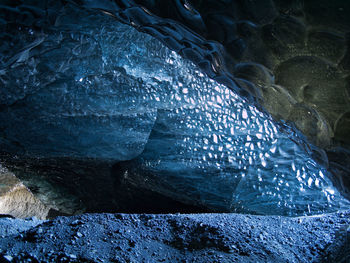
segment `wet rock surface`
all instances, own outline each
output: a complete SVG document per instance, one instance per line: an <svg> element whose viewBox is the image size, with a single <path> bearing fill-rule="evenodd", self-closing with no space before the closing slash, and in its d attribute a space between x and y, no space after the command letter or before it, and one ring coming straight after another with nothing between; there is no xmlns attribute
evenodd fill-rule
<svg viewBox="0 0 350 263"><path fill-rule="evenodd" d="M15 175L3 167L0 167L0 214L5 214L13 216L19 218L25 218L35 216L41 219L45 219L47 216L50 209L46 206L36 197L33 194Z"/></svg>
<svg viewBox="0 0 350 263"><path fill-rule="evenodd" d="M4 218L0 218L0 255L2 262L230 262L234 261L247 262L348 262L350 253L349 212L344 211L333 214L310 217L291 218L287 217L268 217L232 214L186 214L168 215L136 214L132 215L124 214L88 214L72 217L59 217L51 221L24 220Z"/></svg>

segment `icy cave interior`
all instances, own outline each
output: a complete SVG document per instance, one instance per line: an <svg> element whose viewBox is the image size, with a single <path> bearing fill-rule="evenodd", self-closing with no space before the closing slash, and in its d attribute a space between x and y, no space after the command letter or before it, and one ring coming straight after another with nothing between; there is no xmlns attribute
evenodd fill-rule
<svg viewBox="0 0 350 263"><path fill-rule="evenodd" d="M132 0L5 1L0 4L0 161L0 213L21 217L36 216L42 218L91 212L232 212L262 215L314 215L350 209L350 186L350 40L349 5L343 1L201 0L190 2L186 0Z"/></svg>

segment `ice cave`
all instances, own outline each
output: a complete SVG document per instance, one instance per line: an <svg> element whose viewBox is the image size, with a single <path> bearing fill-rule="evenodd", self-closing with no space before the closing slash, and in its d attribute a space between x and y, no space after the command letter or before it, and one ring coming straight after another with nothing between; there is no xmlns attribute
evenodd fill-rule
<svg viewBox="0 0 350 263"><path fill-rule="evenodd" d="M0 262L342 262L350 262L350 17L350 2L319 0L67 0L2 0L0 7Z"/></svg>

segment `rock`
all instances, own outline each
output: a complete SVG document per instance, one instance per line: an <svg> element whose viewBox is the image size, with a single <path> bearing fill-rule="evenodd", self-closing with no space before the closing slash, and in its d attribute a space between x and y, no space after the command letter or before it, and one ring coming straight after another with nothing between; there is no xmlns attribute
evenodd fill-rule
<svg viewBox="0 0 350 263"><path fill-rule="evenodd" d="M306 35L306 27L303 22L296 18L291 16L285 15L280 15L274 22L263 27L262 32L262 37L265 43L273 52L279 59L289 57L292 55L298 55L296 50L303 48L305 44L304 42Z"/></svg>
<svg viewBox="0 0 350 263"><path fill-rule="evenodd" d="M216 262L230 262L233 258L239 262L260 262L265 261L272 262L277 259L292 262L312 260L317 261L324 259L325 252L335 258L347 255L347 229L350 222L349 217L350 212L346 210L341 213L323 214L318 216L301 218L231 214L214 214L154 215L155 224L149 225L142 223L136 226L133 221L142 215L125 215L123 220L113 220L113 214L87 214L77 217L84 222L83 227L86 231L87 236L78 243L67 242L75 231L70 222L74 219L64 216L64 222L53 220L48 224L42 224L43 234L54 233L59 237L54 241L43 238L34 244L26 243L25 239L16 234L0 240L0 250L11 248L11 254L7 252L3 254L11 255L13 262L59 262L63 261L76 262L114 262L114 260L140 262ZM119 233L108 237L108 242L103 241L110 231L117 232ZM18 220L12 220L13 224L21 224Z"/></svg>
<svg viewBox="0 0 350 263"><path fill-rule="evenodd" d="M82 224L84 223L82 221L77 219L77 220L72 221L71 224L73 226L83 225Z"/></svg>
<svg viewBox="0 0 350 263"><path fill-rule="evenodd" d="M350 76L346 78L346 90L345 88L346 93L346 97L350 103Z"/></svg>
<svg viewBox="0 0 350 263"><path fill-rule="evenodd" d="M304 6L302 2L298 1L299 0L294 1L274 0L276 7L280 12L282 14L290 15L303 18L304 16L304 9L303 11Z"/></svg>
<svg viewBox="0 0 350 263"><path fill-rule="evenodd" d="M298 102L303 102L317 109L325 118L330 127L333 127L335 122L339 115L348 109L348 103L345 96L345 88L346 84L339 71L330 63L317 57L305 56L295 57L284 62L279 65L274 72L276 77L276 83L285 87Z"/></svg>
<svg viewBox="0 0 350 263"><path fill-rule="evenodd" d="M16 178L14 174L10 172L5 169L0 169L0 214L7 214L15 217L22 218L26 218L34 216L41 219L46 219L48 212L49 208L46 206L39 200L33 194L18 178Z"/></svg>
<svg viewBox="0 0 350 263"><path fill-rule="evenodd" d="M347 3L340 0L337 0L333 2L330 2L326 0L314 1L316 0L312 0L305 3L304 8L305 15L308 22L313 26L329 28L333 28L333 29L345 31L349 31L350 27L350 20L348 15L347 15L350 11L350 7Z"/></svg>
<svg viewBox="0 0 350 263"><path fill-rule="evenodd" d="M308 39L307 46L310 53L319 57L322 57L335 63L338 63L344 55L346 48L346 43L344 37L341 35L333 32L323 31L310 31L307 38Z"/></svg>
<svg viewBox="0 0 350 263"><path fill-rule="evenodd" d="M349 145L350 144L350 140L349 136L350 132L350 111L348 112L346 112L340 116L339 117L335 124L335 139L339 141L343 142Z"/></svg>
<svg viewBox="0 0 350 263"><path fill-rule="evenodd" d="M13 257L9 255L6 255L2 257L8 262L12 262L13 261Z"/></svg>
<svg viewBox="0 0 350 263"><path fill-rule="evenodd" d="M349 70L350 68L350 33L347 33L346 36L346 52L340 63L341 68L345 70Z"/></svg>
<svg viewBox="0 0 350 263"><path fill-rule="evenodd" d="M308 137L311 142L324 148L328 147L330 144L330 129L327 124L327 123L320 115L316 110L312 108L302 104L297 104L293 106L287 119L293 122L300 131Z"/></svg>

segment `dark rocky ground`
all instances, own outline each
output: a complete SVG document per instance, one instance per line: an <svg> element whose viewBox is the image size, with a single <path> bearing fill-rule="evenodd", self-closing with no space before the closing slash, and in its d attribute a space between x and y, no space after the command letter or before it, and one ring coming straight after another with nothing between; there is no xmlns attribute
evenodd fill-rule
<svg viewBox="0 0 350 263"><path fill-rule="evenodd" d="M25 220L6 217L0 218L0 262L350 262L350 211L337 212L339 213L318 216L293 218L285 217L257 216L237 214L171 214L163 215L141 214L86 214L70 217L58 217L54 220L42 221L33 218Z"/></svg>

